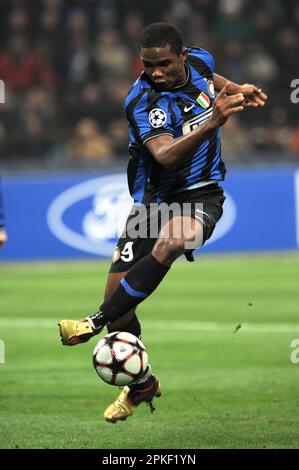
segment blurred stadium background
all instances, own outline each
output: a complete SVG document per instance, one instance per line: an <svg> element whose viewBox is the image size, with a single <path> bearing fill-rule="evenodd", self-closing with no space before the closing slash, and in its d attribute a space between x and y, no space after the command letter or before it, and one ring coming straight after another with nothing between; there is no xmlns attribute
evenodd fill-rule
<svg viewBox="0 0 299 470"><path fill-rule="evenodd" d="M299 104L291 101L291 82L298 77L299 5L296 0L166 0L160 1L120 0L0 0L0 78L5 84L5 103L0 105L0 164L8 241L0 252L0 338L4 341L7 364L0 364L2 416L0 447L139 447L143 448L250 447L298 447L299 437L293 421L296 402L296 366L289 361L290 343L298 334L298 309L299 183ZM62 317L79 317L94 310L102 295L109 261L98 262L98 258L111 258L115 242L112 213L126 191L125 173L128 139L122 104L130 85L141 72L137 38L144 26L155 21L168 21L182 29L186 45L203 46L215 55L217 72L239 83L252 82L263 88L269 97L267 106L231 118L223 129L222 146L228 173L224 186L227 194L225 215L214 239L202 252L215 254L191 265L180 263L173 269L168 282L142 308L146 332L144 338L165 388L165 405L161 404L157 421L148 421L147 409L125 426L131 431L124 436L120 429L110 431L98 417L117 391L101 385L88 363L93 345L74 351L59 349L55 323ZM176 321L165 337L166 318ZM177 347L178 342L186 356L180 357ZM182 311L192 324L182 322ZM215 281L220 292L215 297ZM169 378L169 370L177 371Z"/></svg>
<svg viewBox="0 0 299 470"><path fill-rule="evenodd" d="M299 7L297 0L188 0L167 0L152 3L135 0L42 0L35 2L27 0L0 0L0 35L1 41L0 76L6 85L6 105L0 108L0 149L3 169L36 167L55 169L105 165L122 163L127 157L127 129L122 110L124 98L130 85L141 72L137 41L138 35L146 24L157 20L173 22L182 30L186 44L206 48L215 55L217 72L240 83L251 82L259 84L269 95L269 105L257 113L247 112L239 118L230 119L223 134L224 153L228 164L270 164L290 162L297 163L299 158L299 146L298 107L290 102L290 81L298 75Z"/></svg>

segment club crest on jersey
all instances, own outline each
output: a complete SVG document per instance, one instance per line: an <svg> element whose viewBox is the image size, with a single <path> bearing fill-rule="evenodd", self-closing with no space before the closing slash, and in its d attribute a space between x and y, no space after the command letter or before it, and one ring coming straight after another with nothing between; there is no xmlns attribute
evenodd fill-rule
<svg viewBox="0 0 299 470"><path fill-rule="evenodd" d="M117 262L119 260L120 256L120 251L118 247L116 247L113 254L112 261L113 264Z"/></svg>
<svg viewBox="0 0 299 470"><path fill-rule="evenodd" d="M209 107L210 103L210 98L203 92L201 92L199 96L196 99L199 105L205 109Z"/></svg>
<svg viewBox="0 0 299 470"><path fill-rule="evenodd" d="M160 108L156 108L152 110L151 110L148 116L149 120L150 123L152 127L157 128L161 127L165 124L167 120L167 116L164 110Z"/></svg>
<svg viewBox="0 0 299 470"><path fill-rule="evenodd" d="M208 91L211 97L212 96L214 99L215 93L213 80L208 80L207 84L208 88Z"/></svg>

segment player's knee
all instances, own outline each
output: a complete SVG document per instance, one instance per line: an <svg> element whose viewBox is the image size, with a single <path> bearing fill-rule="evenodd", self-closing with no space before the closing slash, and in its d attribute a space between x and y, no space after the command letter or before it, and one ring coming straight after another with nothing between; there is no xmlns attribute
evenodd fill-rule
<svg viewBox="0 0 299 470"><path fill-rule="evenodd" d="M183 246L184 244L184 250L194 249L199 247L202 245L203 239L203 233L202 229L197 231L192 230L186 233L184 237L184 241Z"/></svg>
<svg viewBox="0 0 299 470"><path fill-rule="evenodd" d="M159 238L155 244L154 248L153 249L153 255L157 257L166 256L166 257L170 257L178 255L178 256L184 252L184 243L185 242L180 239L172 238Z"/></svg>

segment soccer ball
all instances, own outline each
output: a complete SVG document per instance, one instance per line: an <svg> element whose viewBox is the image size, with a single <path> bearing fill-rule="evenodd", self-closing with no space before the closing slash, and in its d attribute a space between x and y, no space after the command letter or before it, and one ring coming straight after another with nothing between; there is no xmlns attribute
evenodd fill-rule
<svg viewBox="0 0 299 470"><path fill-rule="evenodd" d="M128 385L144 374L148 364L148 357L145 346L137 337L130 333L118 331L108 334L98 342L93 352L93 365L101 379L108 384L119 386Z"/></svg>

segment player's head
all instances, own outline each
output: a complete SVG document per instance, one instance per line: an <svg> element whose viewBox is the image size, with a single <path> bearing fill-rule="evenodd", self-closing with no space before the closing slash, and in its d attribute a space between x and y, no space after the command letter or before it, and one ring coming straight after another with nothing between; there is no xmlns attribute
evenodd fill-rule
<svg viewBox="0 0 299 470"><path fill-rule="evenodd" d="M183 47L183 41L182 36L179 30L171 24L163 23L154 23L147 26L141 33L139 40L141 51L141 57L146 75L160 88L171 88L181 84L185 77L184 61L186 60L188 54L187 49Z"/></svg>

